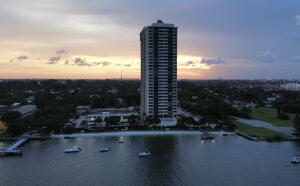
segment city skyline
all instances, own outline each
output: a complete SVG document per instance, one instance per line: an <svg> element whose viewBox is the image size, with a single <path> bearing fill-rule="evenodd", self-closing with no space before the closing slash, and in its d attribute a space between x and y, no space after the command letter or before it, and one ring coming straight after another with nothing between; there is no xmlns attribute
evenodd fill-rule
<svg viewBox="0 0 300 186"><path fill-rule="evenodd" d="M216 79L220 77L224 79L287 79L291 78L299 79L300 55L299 37L300 25L300 1L292 0L283 2L275 1L256 0L249 2L243 2L235 0L197 1L191 0L187 2L182 0L170 1L161 1L159 8L153 3L142 1L90 1L86 2L76 1L49 1L35 2L31 0L19 1L4 2L0 9L1 18L0 45L0 79L17 79L28 78L45 79L50 78L69 79L119 79L122 71L124 79L139 79L140 75L139 42L138 34L142 26L157 19L161 19L180 26L178 42L178 79Z"/></svg>

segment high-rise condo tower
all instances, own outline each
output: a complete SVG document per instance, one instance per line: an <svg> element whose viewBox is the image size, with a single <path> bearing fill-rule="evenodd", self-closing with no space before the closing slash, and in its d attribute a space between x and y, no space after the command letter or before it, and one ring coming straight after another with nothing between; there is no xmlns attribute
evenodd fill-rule
<svg viewBox="0 0 300 186"><path fill-rule="evenodd" d="M142 120L149 116L155 118L157 117L161 119L161 125L172 125L176 124L177 94L177 27L172 24L167 24L160 20L157 21L157 22L143 28L140 34L141 50L141 107L140 111Z"/></svg>

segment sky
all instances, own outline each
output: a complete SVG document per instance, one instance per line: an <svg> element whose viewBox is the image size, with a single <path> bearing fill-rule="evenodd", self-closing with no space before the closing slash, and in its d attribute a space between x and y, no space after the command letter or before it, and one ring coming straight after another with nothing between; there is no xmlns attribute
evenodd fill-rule
<svg viewBox="0 0 300 186"><path fill-rule="evenodd" d="M36 78L81 79L101 79L120 78L122 72L123 78L140 79L140 47L139 34L143 27L149 25L159 19L167 23L174 23L178 28L178 79L300 79L300 0L294 0L83 0L0 0L0 78L5 79Z"/></svg>

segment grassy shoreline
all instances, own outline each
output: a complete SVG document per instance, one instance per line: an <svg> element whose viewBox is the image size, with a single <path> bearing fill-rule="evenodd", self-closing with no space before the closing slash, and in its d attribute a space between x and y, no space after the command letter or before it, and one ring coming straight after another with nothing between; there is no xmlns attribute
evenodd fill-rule
<svg viewBox="0 0 300 186"><path fill-rule="evenodd" d="M233 122L236 126L239 131L245 134L250 136L259 138L274 139L278 138L283 139L288 139L288 136L284 135L284 134L267 129L266 129L262 127L256 127L247 125L242 123L235 120Z"/></svg>
<svg viewBox="0 0 300 186"><path fill-rule="evenodd" d="M289 114L290 118L289 120L282 120L277 118L277 112L276 108L271 108L262 107L258 108L253 108L251 113L250 114L252 118L260 120L271 123L272 124L275 126L282 127L293 127L293 120L294 116L293 114Z"/></svg>

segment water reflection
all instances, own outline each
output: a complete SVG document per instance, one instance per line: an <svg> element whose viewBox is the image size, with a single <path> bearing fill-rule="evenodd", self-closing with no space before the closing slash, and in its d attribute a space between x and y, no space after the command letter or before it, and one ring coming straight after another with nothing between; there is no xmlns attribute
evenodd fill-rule
<svg viewBox="0 0 300 186"><path fill-rule="evenodd" d="M144 172L140 178L142 180L149 180L143 185L173 185L177 183L173 181L177 178L174 175L174 166L177 166L178 161L176 149L177 143L177 138L173 136L166 137L152 137L144 138L144 143L146 148L148 148L152 155L142 162L141 162L143 169L143 173Z"/></svg>
<svg viewBox="0 0 300 186"><path fill-rule="evenodd" d="M215 140L201 140L199 135L158 135L156 136L124 136L124 143L117 143L118 137L105 137L66 139L62 139L43 141L32 141L23 147L24 157L0 158L0 185L12 186L25 185L70 185L74 186L81 185L128 185L132 186L141 185L213 185L272 185L276 186L287 185L298 185L299 181L300 166L290 165L290 158L300 152L300 143L288 142L278 143L252 142L241 138L216 136ZM83 149L79 154L63 154L64 149L76 145ZM144 158L139 157L138 153L149 149L151 156ZM100 147L111 147L111 151L104 153L99 153Z"/></svg>

